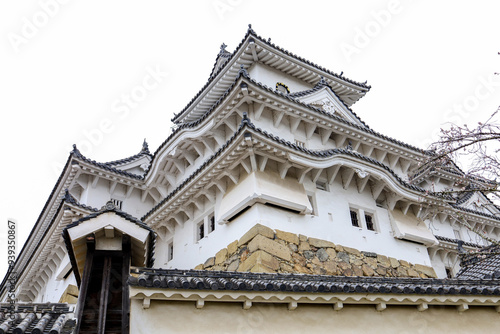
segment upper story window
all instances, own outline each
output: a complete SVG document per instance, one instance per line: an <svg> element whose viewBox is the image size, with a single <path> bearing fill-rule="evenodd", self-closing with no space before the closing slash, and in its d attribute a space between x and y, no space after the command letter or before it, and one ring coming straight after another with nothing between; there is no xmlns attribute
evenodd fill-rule
<svg viewBox="0 0 500 334"><path fill-rule="evenodd" d="M350 218L352 226L360 228L365 228L371 231L378 232L377 224L376 220L375 213L367 211L361 208L354 208L350 207Z"/></svg>
<svg viewBox="0 0 500 334"><path fill-rule="evenodd" d="M208 233L210 233L214 231L215 229L215 217L213 213L208 217Z"/></svg>
<svg viewBox="0 0 500 334"><path fill-rule="evenodd" d="M196 241L198 241L202 239L215 230L216 226L215 217L213 211L210 215L206 216L200 221L198 223L196 226Z"/></svg>
<svg viewBox="0 0 500 334"><path fill-rule="evenodd" d="M368 213L365 213L365 220L366 226L368 230L375 231L375 227L374 222L373 215Z"/></svg>
<svg viewBox="0 0 500 334"><path fill-rule="evenodd" d="M173 240L172 240L168 242L167 253L167 261L169 261L173 260L174 255Z"/></svg>
<svg viewBox="0 0 500 334"><path fill-rule="evenodd" d="M351 209L350 211L350 215L351 221L352 226L359 227L360 227L359 222L358 216L358 212L355 210Z"/></svg>

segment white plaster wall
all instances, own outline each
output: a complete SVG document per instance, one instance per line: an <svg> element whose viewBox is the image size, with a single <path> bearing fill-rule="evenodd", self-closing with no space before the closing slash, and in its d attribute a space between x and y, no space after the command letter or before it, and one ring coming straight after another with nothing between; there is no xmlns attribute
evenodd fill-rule
<svg viewBox="0 0 500 334"><path fill-rule="evenodd" d="M70 283L71 284L77 286L76 280L72 272L66 279L62 279L58 280L56 276L65 264L63 260L62 265L60 265L49 280L43 292L44 293L39 294L33 302L37 303L48 302L59 302L62 295Z"/></svg>
<svg viewBox="0 0 500 334"><path fill-rule="evenodd" d="M205 236L202 240L196 241L196 226L199 221L218 208L219 199L215 206L197 214L195 218L186 222L183 226L175 225L174 242L174 259L165 264L167 249L164 243L157 243L157 260L156 267L187 269L202 263L232 242L238 239L258 222L271 228L331 241L335 243L365 251L368 251L408 261L415 264L432 265L426 247L418 244L394 238L387 210L376 206L368 187L363 193L359 194L354 184L345 191L338 181L331 185L329 191L318 190L311 182L305 182L306 190L315 196L318 210L317 215L302 215L256 203L247 211L228 224L217 225L215 231ZM377 232L367 230L365 225L361 228L353 227L351 223L349 210L350 206L367 211L374 214Z"/></svg>
<svg viewBox="0 0 500 334"><path fill-rule="evenodd" d="M269 87L274 90L278 81L288 86L291 93L307 90L312 88L313 86L301 80L268 66L261 63L255 63L248 69L248 73L251 78Z"/></svg>
<svg viewBox="0 0 500 334"><path fill-rule="evenodd" d="M317 333L396 333L400 334L411 333L458 333L494 333L500 324L500 318L493 307L473 307L460 314L455 307L430 307L424 312L419 312L416 306L389 306L382 312L376 312L374 305L345 305L341 311L334 311L331 305L308 305L300 304L296 310L289 311L286 304L255 304L248 310L243 309L240 302L213 303L207 301L202 309L197 309L194 302L175 302L152 300L149 309L143 309L142 300L135 299L131 301L130 324L130 332L135 334L170 333L215 333L219 334L240 333Z"/></svg>

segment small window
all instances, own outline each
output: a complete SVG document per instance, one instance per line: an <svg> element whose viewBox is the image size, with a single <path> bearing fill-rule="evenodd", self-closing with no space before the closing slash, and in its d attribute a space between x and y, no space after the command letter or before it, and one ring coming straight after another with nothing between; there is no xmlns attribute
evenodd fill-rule
<svg viewBox="0 0 500 334"><path fill-rule="evenodd" d="M350 214L352 226L359 227L360 227L359 222L358 216L358 212L354 210L351 209L350 212Z"/></svg>
<svg viewBox="0 0 500 334"><path fill-rule="evenodd" d="M197 242L205 237L205 226L204 221L202 221L198 224L197 229Z"/></svg>
<svg viewBox="0 0 500 334"><path fill-rule="evenodd" d="M322 181L317 181L316 184L316 188L320 190L327 191L328 191L328 186L326 182Z"/></svg>
<svg viewBox="0 0 500 334"><path fill-rule="evenodd" d="M173 245L173 241L171 241L168 243L167 256L167 261L171 261L173 259L174 253Z"/></svg>
<svg viewBox="0 0 500 334"><path fill-rule="evenodd" d="M445 267L446 274L447 278L453 278L453 272L451 268L447 267Z"/></svg>
<svg viewBox="0 0 500 334"><path fill-rule="evenodd" d="M121 200L111 198L113 199L111 199L112 203L116 206L115 207L121 210L122 209L122 205L123 201Z"/></svg>
<svg viewBox="0 0 500 334"><path fill-rule="evenodd" d="M211 214L208 219L208 233L210 233L214 231L215 229L215 219L214 214Z"/></svg>
<svg viewBox="0 0 500 334"><path fill-rule="evenodd" d="M366 226L368 230L375 231L375 226L373 216L372 214L365 213L365 218Z"/></svg>
<svg viewBox="0 0 500 334"><path fill-rule="evenodd" d="M455 238L455 239L460 240L461 240L461 238L460 231L458 230L453 230Z"/></svg>

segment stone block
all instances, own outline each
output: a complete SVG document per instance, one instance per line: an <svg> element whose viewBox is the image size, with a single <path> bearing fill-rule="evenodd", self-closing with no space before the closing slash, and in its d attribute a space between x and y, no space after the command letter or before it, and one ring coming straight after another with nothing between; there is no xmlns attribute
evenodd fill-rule
<svg viewBox="0 0 500 334"><path fill-rule="evenodd" d="M308 251L304 251L303 253L304 257L308 260L311 260L314 256L314 252L309 250Z"/></svg>
<svg viewBox="0 0 500 334"><path fill-rule="evenodd" d="M65 291L66 291L67 294L78 297L79 293L78 287L76 286L77 285L69 284Z"/></svg>
<svg viewBox="0 0 500 334"><path fill-rule="evenodd" d="M63 294L59 302L60 303L77 304L78 300L78 298L72 295L68 294Z"/></svg>
<svg viewBox="0 0 500 334"><path fill-rule="evenodd" d="M343 246L344 250L344 251L355 256L360 257L362 256L361 252L359 250L352 248Z"/></svg>
<svg viewBox="0 0 500 334"><path fill-rule="evenodd" d="M338 269L337 264L333 261L331 260L324 262L323 267L325 268L326 272L326 274L331 275L337 275L338 273Z"/></svg>
<svg viewBox="0 0 500 334"><path fill-rule="evenodd" d="M302 242L307 242L307 238L308 240L307 236L301 235L303 234L299 234L299 241Z"/></svg>
<svg viewBox="0 0 500 334"><path fill-rule="evenodd" d="M376 269L377 267L377 259L375 258L365 258L364 260L366 264L368 264L371 268Z"/></svg>
<svg viewBox="0 0 500 334"><path fill-rule="evenodd" d="M399 260L399 261L401 265L402 266L408 268L410 268L410 265L407 261L403 260Z"/></svg>
<svg viewBox="0 0 500 334"><path fill-rule="evenodd" d="M397 268L401 265L400 264L398 260L392 257L389 257L390 265L391 263L392 268Z"/></svg>
<svg viewBox="0 0 500 334"><path fill-rule="evenodd" d="M227 260L228 256L228 250L225 248L216 253L215 260L215 264L218 265L222 264L223 263Z"/></svg>
<svg viewBox="0 0 500 334"><path fill-rule="evenodd" d="M294 268L291 266L283 262L281 263L280 264L280 270L283 272L288 273L292 273L294 272Z"/></svg>
<svg viewBox="0 0 500 334"><path fill-rule="evenodd" d="M211 258L207 259L203 265L204 268L210 267L215 265L215 257L209 257Z"/></svg>
<svg viewBox="0 0 500 334"><path fill-rule="evenodd" d="M264 251L260 250L251 254L246 261L240 264L237 270L241 272L254 271L250 270L257 265L268 267L268 271L265 272L274 272L279 269L279 261L270 254Z"/></svg>
<svg viewBox="0 0 500 334"><path fill-rule="evenodd" d="M342 251L337 253L337 258L343 261L344 262L349 263L350 259L348 254Z"/></svg>
<svg viewBox="0 0 500 334"><path fill-rule="evenodd" d="M422 273L431 278L437 278L437 276L433 268L428 266L417 264L415 264L414 267L415 270Z"/></svg>
<svg viewBox="0 0 500 334"><path fill-rule="evenodd" d="M256 264L255 266L251 268L250 272L255 273L275 273L275 271L270 269L270 268L261 264Z"/></svg>
<svg viewBox="0 0 500 334"><path fill-rule="evenodd" d="M327 247L334 248L335 246L336 245L332 242L315 238L309 238L308 241L311 247L312 246L318 248L329 248Z"/></svg>
<svg viewBox="0 0 500 334"><path fill-rule="evenodd" d="M257 224L254 226L239 239L238 243L238 247L239 247L251 241L255 236L259 235L272 239L274 238L274 231L268 227L260 224Z"/></svg>
<svg viewBox="0 0 500 334"><path fill-rule="evenodd" d="M305 267L300 265L301 264L295 263L294 268L294 272L298 273L309 274L311 273L311 271Z"/></svg>
<svg viewBox="0 0 500 334"><path fill-rule="evenodd" d="M384 267L389 268L391 265L391 263L388 257L383 255L378 255L377 257L377 261Z"/></svg>
<svg viewBox="0 0 500 334"><path fill-rule="evenodd" d="M332 259L336 257L337 257L337 253L334 248L327 248L326 251L329 256L330 259Z"/></svg>
<svg viewBox="0 0 500 334"><path fill-rule="evenodd" d="M274 256L276 256L284 260L289 261L291 260L291 253L288 247L282 245L266 237L261 235L256 235L248 245L250 252L253 252L257 250L262 250Z"/></svg>
<svg viewBox="0 0 500 334"><path fill-rule="evenodd" d="M298 248L298 251L302 252L307 250L307 251L311 250L309 243L305 241L301 241Z"/></svg>
<svg viewBox="0 0 500 334"><path fill-rule="evenodd" d="M328 260L329 256L329 255L324 248L320 248L316 253L316 257L320 260L318 261L324 262Z"/></svg>
<svg viewBox="0 0 500 334"><path fill-rule="evenodd" d="M237 251L238 247L238 240L235 240L227 246L228 254L228 256L232 256Z"/></svg>
<svg viewBox="0 0 500 334"><path fill-rule="evenodd" d="M405 268L401 266L397 268L397 276L400 277L406 277L408 276L408 272L407 272L406 268Z"/></svg>
<svg viewBox="0 0 500 334"><path fill-rule="evenodd" d="M203 264L198 264L200 265L195 266L194 270L203 270Z"/></svg>
<svg viewBox="0 0 500 334"><path fill-rule="evenodd" d="M387 274L387 269L381 266L378 266L376 270L377 273L381 276L386 276Z"/></svg>
<svg viewBox="0 0 500 334"><path fill-rule="evenodd" d="M293 262L296 263L297 263L301 265L301 266L305 266L306 264L306 259L305 257L300 255L296 253L294 253L292 254Z"/></svg>
<svg viewBox="0 0 500 334"><path fill-rule="evenodd" d="M238 269L239 265L239 260L237 259L235 260L229 264L228 268L227 266L227 271L236 271Z"/></svg>
<svg viewBox="0 0 500 334"><path fill-rule="evenodd" d="M408 272L408 276L411 277L419 277L419 275L417 271L411 268L410 268L406 271Z"/></svg>
<svg viewBox="0 0 500 334"><path fill-rule="evenodd" d="M343 246L339 245L335 245L334 250L335 248L335 251L339 252L343 252L344 250Z"/></svg>
<svg viewBox="0 0 500 334"><path fill-rule="evenodd" d="M353 275L356 276L364 276L364 272L363 271L359 266L353 266L355 265L351 266L352 267Z"/></svg>
<svg viewBox="0 0 500 334"><path fill-rule="evenodd" d="M292 243L291 242L288 246L293 253L294 251L294 253L298 251L298 246Z"/></svg>
<svg viewBox="0 0 500 334"><path fill-rule="evenodd" d="M361 267L361 268L363 272L364 276L373 276L375 273L375 271L369 266L365 264L364 263Z"/></svg>
<svg viewBox="0 0 500 334"><path fill-rule="evenodd" d="M299 237L295 234L292 233L279 230L276 230L276 238L286 241L286 242L294 244L299 245Z"/></svg>

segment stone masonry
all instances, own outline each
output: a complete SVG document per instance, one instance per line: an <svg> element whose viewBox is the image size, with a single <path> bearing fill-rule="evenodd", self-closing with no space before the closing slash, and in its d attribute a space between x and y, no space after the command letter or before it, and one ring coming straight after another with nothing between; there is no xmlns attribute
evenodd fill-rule
<svg viewBox="0 0 500 334"><path fill-rule="evenodd" d="M195 268L200 270L279 273L298 273L318 275L357 276L404 277L437 278L434 268L418 264L412 264L406 261L370 252L366 252L332 243L332 242L278 230L274 231L268 227L257 224L238 240L236 240Z"/></svg>

